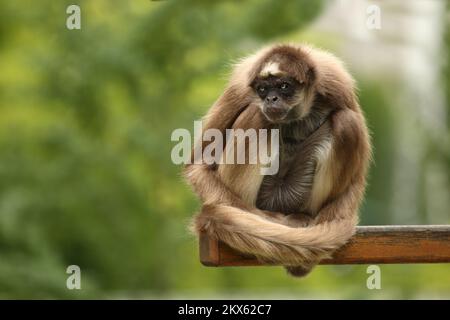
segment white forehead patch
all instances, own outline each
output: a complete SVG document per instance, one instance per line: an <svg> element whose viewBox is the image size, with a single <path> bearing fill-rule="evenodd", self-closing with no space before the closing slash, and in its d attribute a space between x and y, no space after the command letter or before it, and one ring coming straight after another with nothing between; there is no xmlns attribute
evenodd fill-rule
<svg viewBox="0 0 450 320"><path fill-rule="evenodd" d="M271 75L276 76L283 74L283 73L279 68L279 64L275 62L268 62L261 71L259 75L262 77L267 77Z"/></svg>

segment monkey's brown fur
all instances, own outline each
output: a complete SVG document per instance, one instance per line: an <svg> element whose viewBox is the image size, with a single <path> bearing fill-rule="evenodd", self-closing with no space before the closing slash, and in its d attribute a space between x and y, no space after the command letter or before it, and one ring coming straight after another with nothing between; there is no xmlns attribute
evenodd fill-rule
<svg viewBox="0 0 450 320"><path fill-rule="evenodd" d="M371 147L365 120L355 95L354 82L339 60L329 53L304 45L276 45L264 49L237 64L226 89L204 118L203 129L216 128L225 136L225 129L235 128L276 128L281 130L280 171L274 176L261 176L258 164L222 164L214 166L203 164L186 165L185 176L203 202L202 210L193 220L193 229L197 232L203 231L242 252L253 255L263 261L283 264L292 275L304 276L321 260L330 257L335 250L345 244L354 233L358 218L358 210L364 194L368 165L370 161ZM252 82L269 63L275 63L280 71L297 79L303 85L298 107L293 108L292 122L274 123L265 118L259 107L258 97L251 87ZM205 147L210 141L196 145Z"/></svg>

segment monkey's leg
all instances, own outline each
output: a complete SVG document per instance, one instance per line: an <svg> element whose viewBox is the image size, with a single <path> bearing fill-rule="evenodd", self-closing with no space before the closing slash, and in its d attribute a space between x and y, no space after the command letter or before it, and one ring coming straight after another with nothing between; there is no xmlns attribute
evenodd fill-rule
<svg viewBox="0 0 450 320"><path fill-rule="evenodd" d="M226 185L222 181L218 175L217 171L210 168L204 164L199 164L197 165L190 165L186 167L184 173L186 177L196 193L198 194L204 205L218 204L219 203L238 207L249 210L252 206L247 205L241 198Z"/></svg>

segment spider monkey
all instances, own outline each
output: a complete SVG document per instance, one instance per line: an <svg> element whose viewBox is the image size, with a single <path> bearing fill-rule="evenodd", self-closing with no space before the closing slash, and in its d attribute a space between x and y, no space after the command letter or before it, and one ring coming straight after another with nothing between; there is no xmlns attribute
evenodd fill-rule
<svg viewBox="0 0 450 320"><path fill-rule="evenodd" d="M358 220L358 210L363 198L371 155L371 144L366 123L355 93L354 81L341 62L330 53L305 45L277 44L263 49L239 62L235 67L228 85L223 93L210 109L203 121L203 130L216 129L225 135L227 129L279 129L279 171L273 175L261 175L259 170L260 164L187 164L183 174L203 202L201 212L194 217L193 228L196 233L204 232L241 252L253 255L264 262L282 264L292 276L304 276L323 259L331 257L332 253L347 242L353 236ZM204 147L214 142L204 141L198 145Z"/></svg>

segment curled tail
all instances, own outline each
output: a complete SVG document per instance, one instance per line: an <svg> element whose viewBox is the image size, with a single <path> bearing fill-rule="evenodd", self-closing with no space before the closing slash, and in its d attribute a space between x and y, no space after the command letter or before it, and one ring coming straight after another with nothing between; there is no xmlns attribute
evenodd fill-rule
<svg viewBox="0 0 450 320"><path fill-rule="evenodd" d="M207 206L201 213L195 217L194 225L195 231L206 231L209 236L219 239L238 251L255 256L262 261L270 263L275 263L288 266L287 271L294 275L304 275L319 261L326 258L330 258L332 253L347 242L354 233L358 218L352 217L338 219L306 227L293 227L280 224L232 206L221 205Z"/></svg>

